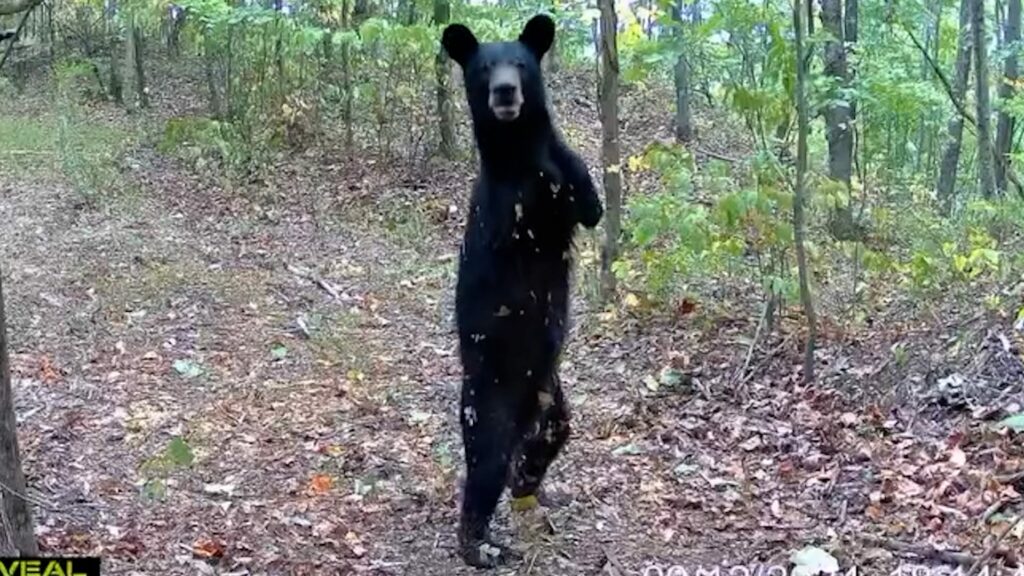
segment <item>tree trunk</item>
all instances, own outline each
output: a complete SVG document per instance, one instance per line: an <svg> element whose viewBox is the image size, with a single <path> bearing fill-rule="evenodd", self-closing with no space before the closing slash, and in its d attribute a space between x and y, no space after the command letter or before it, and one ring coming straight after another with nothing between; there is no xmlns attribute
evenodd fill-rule
<svg viewBox="0 0 1024 576"><path fill-rule="evenodd" d="M691 96L690 83L690 69L687 57L684 19L682 13L682 2L678 1L672 8L673 17L677 26L679 53L674 69L674 78L676 102L675 133L677 141L685 143L692 141L694 134L690 103Z"/></svg>
<svg viewBox="0 0 1024 576"><path fill-rule="evenodd" d="M845 103L850 96L835 94L833 100L841 100L841 103L827 105L825 110L826 130L829 153L829 174L832 179L839 181L849 187L851 182L853 142L853 132L851 107ZM842 0L821 0L821 19L823 27L829 36L824 45L824 73L832 79L837 89L845 91L849 86L849 80L845 43L847 39L843 25Z"/></svg>
<svg viewBox="0 0 1024 576"><path fill-rule="evenodd" d="M139 52L136 46L138 38L135 33L135 26L133 21L127 24L125 48L125 55L123 61L123 84L128 87L128 96L125 100L125 104L129 110L133 110L141 106L138 89L139 85L138 73L140 66L137 62Z"/></svg>
<svg viewBox="0 0 1024 576"><path fill-rule="evenodd" d="M935 7L935 20L934 22L935 34L933 46L932 62L941 62L942 30L942 23L944 15L942 2L938 2ZM925 166L925 170L928 174L933 171L937 147L938 137L937 131L933 129L928 131L927 136L927 162ZM927 80L931 76L925 76Z"/></svg>
<svg viewBox="0 0 1024 576"><path fill-rule="evenodd" d="M207 90L209 94L209 101L210 115L216 119L223 119L227 116L221 92L221 83L218 79L216 56L211 48L212 41L208 35L204 40L203 51L203 60Z"/></svg>
<svg viewBox="0 0 1024 576"><path fill-rule="evenodd" d="M621 227L622 182L619 137L619 121L618 98L619 66L617 48L617 21L614 0L598 0L600 12L601 78L600 87L600 113L602 128L603 183L606 195L606 205L605 226L606 236L601 256L602 274L602 297L607 302L615 296L616 283L612 267L618 256L618 246Z"/></svg>
<svg viewBox="0 0 1024 576"><path fill-rule="evenodd" d="M11 385L5 310L3 294L2 275L0 275L0 484L3 488L0 494L2 521L0 525L0 553L6 556L16 552L23 556L38 556L38 549L34 533L34 523L26 496L26 484L21 461L17 437L12 385Z"/></svg>
<svg viewBox="0 0 1024 576"><path fill-rule="evenodd" d="M346 148L349 153L353 152L354 143L353 114L354 101L353 84L351 76L351 46L347 40L342 46L341 60L342 76L342 85L344 93L344 98L342 115L345 126L345 136ZM351 0L342 0L342 30L349 30L353 15L350 15ZM367 5L363 1L357 0L357 9L360 4Z"/></svg>
<svg viewBox="0 0 1024 576"><path fill-rule="evenodd" d="M144 60L145 56L145 41L142 30L137 24L133 17L131 27L131 42L133 51L132 58L134 66L134 88L139 106L143 108L149 108L149 103L148 92L146 84L146 80Z"/></svg>
<svg viewBox="0 0 1024 576"><path fill-rule="evenodd" d="M979 189L984 198L991 198L996 193L994 159L991 129L991 107L989 91L987 37L985 26L985 11L984 0L973 0L973 9L972 14L973 26L972 31L974 44L976 101L977 109L977 157Z"/></svg>
<svg viewBox="0 0 1024 576"><path fill-rule="evenodd" d="M930 61L932 61L928 51L930 47L936 47L936 54L939 43L939 33L941 25L941 3L935 11L935 16L933 20L924 22L925 50L921 51L920 76L922 81L927 82L931 77ZM930 115L923 112L919 114L916 141L916 152L914 160L914 172L920 172L925 161L925 152L929 135L929 121Z"/></svg>
<svg viewBox="0 0 1024 576"><path fill-rule="evenodd" d="M1004 194L1007 188L1007 174L1010 163L1010 155L1012 151L1012 137L1015 126L1015 118L1006 111L1005 107L1013 97L1015 92L1014 85L1018 75L1017 43L1020 39L1021 13L1021 0L1008 0L1008 13L1004 23L1004 45L1012 47L1008 53L1003 68L1003 76L998 88L1000 107L997 124L995 176L997 189Z"/></svg>
<svg viewBox="0 0 1024 576"><path fill-rule="evenodd" d="M805 382L813 382L815 377L814 353L815 349L817 329L816 315L810 290L809 274L805 246L805 223L804 206L806 202L806 193L809 123L806 92L807 76L804 55L804 35L801 4L804 0L796 0L793 9L793 19L795 34L796 84L795 88L798 123L796 173L796 184L793 202L793 218L795 246L798 268L800 295L807 322L808 331L805 351L803 376Z"/></svg>
<svg viewBox="0 0 1024 576"><path fill-rule="evenodd" d="M953 115L947 123L947 139L940 162L940 170L936 188L936 195L940 202L942 211L947 215L951 213L958 168L964 123L964 117L960 110L954 110ZM957 43L957 54L955 64L955 73L952 85L952 95L957 101L957 107L962 107L965 102L970 72L971 54L971 32L970 27L973 0L961 0L959 20L960 25Z"/></svg>
<svg viewBox="0 0 1024 576"><path fill-rule="evenodd" d="M436 81L437 112L439 121L440 151L443 157L450 160L454 158L456 151L454 131L454 115L450 85L451 73L450 59L442 48L438 50L435 61ZM442 27L450 21L450 0L434 0L434 26Z"/></svg>
<svg viewBox="0 0 1024 576"><path fill-rule="evenodd" d="M117 6L116 2L110 2L105 13L106 28L109 39L109 97L118 104L123 104L123 63L122 52L124 48L121 38L121 33L115 21Z"/></svg>
<svg viewBox="0 0 1024 576"><path fill-rule="evenodd" d="M545 73L549 78L557 74L560 68L560 52L558 39L556 35L549 50L544 57L544 61Z"/></svg>
<svg viewBox="0 0 1024 576"><path fill-rule="evenodd" d="M829 177L845 186L848 198L846 203L835 206L829 225L832 236L838 240L860 240L863 236L863 230L855 221L852 203L852 180L854 151L855 113L852 91L852 76L847 57L847 48L855 45L857 30L857 8L856 0L847 3L847 10L853 13L853 19L844 25L843 0L821 0L821 19L823 28L829 38L824 42L823 58L825 75L831 78L835 92L824 111L829 158ZM813 20L808 14L808 32Z"/></svg>

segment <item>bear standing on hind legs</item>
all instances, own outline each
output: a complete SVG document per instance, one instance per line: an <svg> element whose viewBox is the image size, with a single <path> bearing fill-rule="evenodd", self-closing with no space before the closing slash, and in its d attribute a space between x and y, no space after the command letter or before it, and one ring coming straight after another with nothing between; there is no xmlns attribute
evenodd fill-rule
<svg viewBox="0 0 1024 576"><path fill-rule="evenodd" d="M547 108L540 61L554 39L554 22L542 14L529 21L516 42L479 43L469 28L457 23L446 28L441 41L447 53L461 66L480 160L480 171L473 191L459 265L456 306L463 379L460 416L467 468L459 530L459 549L464 560L473 566L492 567L507 561L512 553L489 539L489 521L507 483L517 504L535 504L543 477L569 436L568 413L556 370L566 333L573 234L578 223L592 229L602 217L603 207L584 163L557 135Z"/></svg>

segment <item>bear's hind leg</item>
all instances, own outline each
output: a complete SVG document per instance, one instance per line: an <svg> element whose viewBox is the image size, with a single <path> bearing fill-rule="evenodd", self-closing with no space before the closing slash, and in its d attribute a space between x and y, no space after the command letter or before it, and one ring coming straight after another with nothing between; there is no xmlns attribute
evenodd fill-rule
<svg viewBox="0 0 1024 576"><path fill-rule="evenodd" d="M516 398L506 398L508 390L493 383L493 376L484 370L463 383L460 419L462 426L467 471L458 537L460 553L466 563L478 567L495 567L515 558L514 552L493 542L489 536L489 523L508 479L510 462L519 436L520 427L516 420L518 414Z"/></svg>
<svg viewBox="0 0 1024 576"><path fill-rule="evenodd" d="M569 413L559 379L555 372L545 381L545 385L539 389L535 400L538 404L539 416L530 433L523 441L511 480L511 490L514 506L529 507L538 503L534 498L546 499L538 491L550 465L558 456L570 436ZM561 503L556 501L545 502L541 504L556 504Z"/></svg>

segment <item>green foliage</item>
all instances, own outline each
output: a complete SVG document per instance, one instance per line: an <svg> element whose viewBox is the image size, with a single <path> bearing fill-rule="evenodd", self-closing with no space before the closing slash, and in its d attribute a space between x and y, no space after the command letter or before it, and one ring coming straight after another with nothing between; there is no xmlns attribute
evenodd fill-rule
<svg viewBox="0 0 1024 576"><path fill-rule="evenodd" d="M157 149L164 154L174 154L197 169L218 168L226 170L229 175L244 175L253 163L259 161L258 153L266 151L260 148L255 149L246 142L232 124L200 117L169 118Z"/></svg>
<svg viewBox="0 0 1024 576"><path fill-rule="evenodd" d="M1006 418L998 423L996 427L1004 428L1002 427L1008 428L1018 433L1024 432L1024 413L1019 413Z"/></svg>
<svg viewBox="0 0 1024 576"><path fill-rule="evenodd" d="M89 87L93 86L93 70L91 65L84 61L61 62L55 72L57 91L56 103L58 112L56 131L55 151L62 172L74 188L85 206L94 208L129 191L130 187L120 178L118 163L120 156L129 143L128 135L122 131L92 120L81 104L82 98L88 95Z"/></svg>
<svg viewBox="0 0 1024 576"><path fill-rule="evenodd" d="M920 200L913 206L898 211L883 207L874 210L876 233L891 243L889 254L865 251L863 264L871 279L881 282L894 280L924 296L936 296L951 289L1000 279L1014 270L1021 271L1021 261L1008 261L1005 255L1017 252L1008 249L1024 240L1024 221L1011 219L1013 214L1020 214L1022 202L1015 198L992 202L978 200L970 202L963 212L953 217L942 217L933 210L930 203Z"/></svg>
<svg viewBox="0 0 1024 576"><path fill-rule="evenodd" d="M193 361L186 359L179 359L174 362L173 365L174 370L182 377L186 379L193 379L202 375L203 371L202 367Z"/></svg>
<svg viewBox="0 0 1024 576"><path fill-rule="evenodd" d="M659 299L670 300L681 296L710 277L754 273L766 293L781 293L788 297L795 296L795 286L788 274L788 248L793 243L793 230L788 218L791 195L777 187L770 179L762 178L754 186L745 186L724 172L711 169L695 177L691 156L678 146L653 145L641 156L630 160L632 170L649 170L658 175L662 187L656 193L638 197L631 202L625 228L629 240L626 257L616 264L615 270L625 281ZM694 196L695 181L702 189L713 188L730 189L709 202Z"/></svg>
<svg viewBox="0 0 1024 576"><path fill-rule="evenodd" d="M181 436L174 436L162 452L151 458L142 464L140 472L145 478L142 488L142 496L148 500L163 500L166 496L167 489L165 480L175 471L191 467L195 460L195 455L190 445Z"/></svg>

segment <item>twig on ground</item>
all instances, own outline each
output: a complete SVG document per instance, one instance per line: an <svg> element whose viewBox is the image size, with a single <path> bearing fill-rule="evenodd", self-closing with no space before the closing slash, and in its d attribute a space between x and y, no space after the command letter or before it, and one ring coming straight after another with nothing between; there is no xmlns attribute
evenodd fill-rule
<svg viewBox="0 0 1024 576"><path fill-rule="evenodd" d="M1005 484L1014 484L1024 479L1024 470L1021 470L1014 473L1003 475L999 475L995 476L995 480L1000 483Z"/></svg>
<svg viewBox="0 0 1024 576"><path fill-rule="evenodd" d="M38 497L22 493L5 484L7 483L0 482L0 489L20 499L35 505L41 508L52 510L56 510L57 507L45 501Z"/></svg>
<svg viewBox="0 0 1024 576"><path fill-rule="evenodd" d="M931 560L949 564L956 564L962 566L968 566L977 561L975 557L967 553L943 550L927 544L923 545L909 543L882 537L868 535L864 535L860 538L869 544L883 548L904 556L908 555L927 560Z"/></svg>
<svg viewBox="0 0 1024 576"><path fill-rule="evenodd" d="M316 284L330 295L333 299L337 300L342 299L336 288L314 272L307 272L290 263L286 263L286 267L292 274L308 280Z"/></svg>
<svg viewBox="0 0 1024 576"><path fill-rule="evenodd" d="M526 574L528 576L531 574L535 563L541 552L535 552L531 559L527 569Z"/></svg>
<svg viewBox="0 0 1024 576"><path fill-rule="evenodd" d="M1005 505L1009 503L1009 500L1005 499L1000 499L987 508L981 516L980 521L982 524L987 523L989 519L1001 510Z"/></svg>
<svg viewBox="0 0 1024 576"><path fill-rule="evenodd" d="M975 566L980 566L996 555L1006 559L1011 566L1019 565L1019 561L1011 551L999 549L999 544L1014 528L1016 524L1002 534L998 540L980 557L964 552L940 549L928 544L915 544L873 535L861 535L861 540L871 545L889 550L900 556L911 556L924 560L928 560L948 564L954 564L964 567L968 566L972 568L966 572L964 576L971 576Z"/></svg>
<svg viewBox="0 0 1024 576"><path fill-rule="evenodd" d="M970 569L967 571L966 576L973 576L978 573L985 564L990 561L993 556L997 553L999 546L1014 529L1024 521L1024 515L1020 516L1002 532L975 563L971 565Z"/></svg>
<svg viewBox="0 0 1024 576"><path fill-rule="evenodd" d="M608 573L609 576L623 576L625 572L608 550L604 547L603 552L606 561L604 566L603 571Z"/></svg>
<svg viewBox="0 0 1024 576"><path fill-rule="evenodd" d="M739 370L734 374L733 381L733 385L737 392L743 392L745 384L749 377L748 370L754 351L760 339L761 332L766 320L768 310L770 304L770 300L766 300L756 328L754 336L749 347L743 364Z"/></svg>
<svg viewBox="0 0 1024 576"><path fill-rule="evenodd" d="M731 157L705 149L698 149L697 152L711 157L720 160L732 163L741 163L742 160Z"/></svg>

